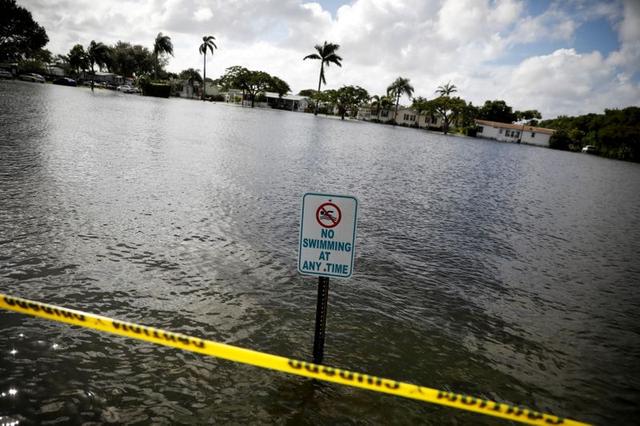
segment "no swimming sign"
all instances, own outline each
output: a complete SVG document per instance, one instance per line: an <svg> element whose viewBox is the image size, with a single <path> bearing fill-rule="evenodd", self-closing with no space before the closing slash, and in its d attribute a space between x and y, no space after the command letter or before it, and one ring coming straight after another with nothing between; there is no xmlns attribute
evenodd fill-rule
<svg viewBox="0 0 640 426"><path fill-rule="evenodd" d="M298 270L301 274L341 278L348 278L352 275L355 255L355 240L357 217L357 199L349 196L309 193L303 195L298 264Z"/></svg>

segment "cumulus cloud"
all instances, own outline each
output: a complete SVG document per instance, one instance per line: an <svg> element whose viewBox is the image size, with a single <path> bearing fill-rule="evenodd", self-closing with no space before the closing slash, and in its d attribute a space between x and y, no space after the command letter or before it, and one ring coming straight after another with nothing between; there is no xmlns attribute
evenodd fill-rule
<svg viewBox="0 0 640 426"><path fill-rule="evenodd" d="M343 68L331 67L327 70L328 88L334 88L344 84L359 84L374 94L384 93L388 85L399 75L410 77L418 95L433 97L437 86L449 80L457 85L461 96L478 104L487 99L503 99L517 108L537 108L547 117L559 114L574 114L633 104L639 99L638 72L640 61L640 4L635 0L604 2L577 0L552 2L547 9L533 16L524 0L354 0L343 5L333 15L318 2L299 0L132 0L114 3L85 0L19 0L48 31L51 41L48 47L55 53L65 53L76 43L87 44L92 38L109 44L121 40L149 46L159 31L172 36L176 53L169 63L169 70L178 71L188 67L203 68L197 48L203 35L215 35L219 48L208 62L207 75L220 75L228 65L241 65L275 74L289 82L293 90L316 87L319 64L315 61L301 61L304 56L313 52L313 46L327 40L341 44L340 53L344 58ZM619 34L619 46L608 55L598 52L578 52L571 48L577 29L587 21L606 18ZM528 46L554 42L553 50L522 57Z"/></svg>

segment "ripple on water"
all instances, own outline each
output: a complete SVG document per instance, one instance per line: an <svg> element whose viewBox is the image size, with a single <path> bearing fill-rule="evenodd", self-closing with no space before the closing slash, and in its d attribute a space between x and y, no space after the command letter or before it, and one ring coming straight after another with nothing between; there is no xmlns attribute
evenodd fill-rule
<svg viewBox="0 0 640 426"><path fill-rule="evenodd" d="M307 190L356 195L360 202L355 275L350 281L331 280L326 358L328 364L531 407L601 424L633 424L640 413L640 337L637 329L640 295L634 289L640 273L636 262L640 248L640 170L637 165L529 147L438 135L421 131L176 99L153 99L110 92L0 81L0 263L0 291L287 356L309 359L315 310L316 280L299 276L295 270L301 196ZM306 380L8 313L0 313L0 415L28 423L244 423L494 424L492 420L451 410Z"/></svg>

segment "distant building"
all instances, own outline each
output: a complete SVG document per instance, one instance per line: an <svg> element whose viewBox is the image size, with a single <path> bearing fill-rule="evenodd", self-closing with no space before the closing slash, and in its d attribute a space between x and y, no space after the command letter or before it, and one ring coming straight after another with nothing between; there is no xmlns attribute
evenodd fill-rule
<svg viewBox="0 0 640 426"><path fill-rule="evenodd" d="M304 112L307 108L309 106L308 97L298 95L286 94L280 97L278 93L272 92L264 92L264 96L266 97L267 101L267 105L272 108L290 110L288 111Z"/></svg>
<svg viewBox="0 0 640 426"><path fill-rule="evenodd" d="M551 129L531 126L520 124L503 123L485 120L475 120L477 126L477 137L492 139L505 142L521 142L527 144L542 146L549 146L549 139L555 130Z"/></svg>
<svg viewBox="0 0 640 426"><path fill-rule="evenodd" d="M382 109L379 111L368 106L362 106L358 112L357 119L368 121L379 121L384 123L392 121L395 117L396 124L407 126L424 128L425 129L442 127L442 121L440 117L432 114L418 113L415 109L400 107L396 115L394 109Z"/></svg>
<svg viewBox="0 0 640 426"><path fill-rule="evenodd" d="M56 64L47 64L46 69L47 75L53 77L64 77L65 73L64 69L60 66Z"/></svg>
<svg viewBox="0 0 640 426"><path fill-rule="evenodd" d="M124 78L120 75L113 73L96 71L94 78L95 83L107 83L117 85L122 85L124 82ZM83 71L80 75L80 79L86 81L91 81L92 77L92 73L89 71Z"/></svg>

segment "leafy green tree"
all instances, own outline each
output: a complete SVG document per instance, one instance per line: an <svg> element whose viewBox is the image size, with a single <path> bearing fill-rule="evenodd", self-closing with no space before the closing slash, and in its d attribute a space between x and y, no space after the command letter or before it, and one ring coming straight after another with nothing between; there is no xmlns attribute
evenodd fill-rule
<svg viewBox="0 0 640 426"><path fill-rule="evenodd" d="M640 107L633 106L622 109L606 109L603 114L590 114L574 117L560 116L554 119L541 121L540 126L557 130L550 140L550 147L560 149L578 150L586 144L597 146L599 155L624 160L640 162Z"/></svg>
<svg viewBox="0 0 640 426"><path fill-rule="evenodd" d="M91 73L92 77L91 82L91 90L94 91L95 69L95 64L100 68L105 66L108 60L109 54L109 50L107 46L100 42L96 43L93 39L87 48L87 52L86 56Z"/></svg>
<svg viewBox="0 0 640 426"><path fill-rule="evenodd" d="M476 136L477 128L475 121L479 113L479 109L470 102L461 109L459 116L459 126L463 129L464 133L470 136Z"/></svg>
<svg viewBox="0 0 640 426"><path fill-rule="evenodd" d="M405 94L410 98L413 95L414 89L410 82L409 78L398 77L387 89L387 95L395 98L395 106L394 121L396 118L399 105L399 100L402 95Z"/></svg>
<svg viewBox="0 0 640 426"><path fill-rule="evenodd" d="M85 71L88 67L88 58L83 46L77 43L70 51L68 55L70 68L77 74L81 71Z"/></svg>
<svg viewBox="0 0 640 426"><path fill-rule="evenodd" d="M321 62L320 72L317 92L320 93L322 84L326 85L326 81L324 71L325 63L327 67L332 63L336 64L337 66L341 67L342 58L336 54L336 53L340 46L338 44L328 43L325 41L323 45L314 45L317 53L313 53L304 57L303 60L309 59L320 60ZM317 103L314 111L314 115L317 115Z"/></svg>
<svg viewBox="0 0 640 426"><path fill-rule="evenodd" d="M455 123L460 114L461 114L466 106L466 102L462 99L458 97L441 96L429 101L430 106L433 110L435 114L439 116L442 120L444 134L447 134L452 123Z"/></svg>
<svg viewBox="0 0 640 426"><path fill-rule="evenodd" d="M119 41L111 48L112 63L112 67L115 72L126 77L132 76L136 70L136 60L133 53L133 49L130 43Z"/></svg>
<svg viewBox="0 0 640 426"><path fill-rule="evenodd" d="M562 150L569 150L569 148L573 142L569 136L568 132L563 129L555 132L551 136L549 142L549 146L552 148Z"/></svg>
<svg viewBox="0 0 640 426"><path fill-rule="evenodd" d="M516 111L515 113L516 121L521 122L526 122L526 124L533 126L537 125L538 121L543 117L540 112L534 109L535 110Z"/></svg>
<svg viewBox="0 0 640 426"><path fill-rule="evenodd" d="M414 98L413 99L411 108L416 111L417 115L417 119L418 127L420 122L420 118L423 113L429 113L429 114L433 113L433 109L431 105L428 100L423 97L419 96Z"/></svg>
<svg viewBox="0 0 640 426"><path fill-rule="evenodd" d="M314 99L316 108L320 111L324 111L325 114L329 115L333 115L333 111L337 101L337 90L330 89L319 92L316 92L313 98Z"/></svg>
<svg viewBox="0 0 640 426"><path fill-rule="evenodd" d="M287 82L273 75L269 84L269 90L278 93L280 98L291 91L290 87Z"/></svg>
<svg viewBox="0 0 640 426"><path fill-rule="evenodd" d="M154 42L153 53L154 57L155 71L154 78L157 79L160 66L159 57L166 54L173 56L173 45L171 39L168 35L165 35L161 32L157 34Z"/></svg>
<svg viewBox="0 0 640 426"><path fill-rule="evenodd" d="M248 95L251 101L251 107L255 107L255 102L256 96L269 88L273 78L267 73L262 71L252 71L240 66L233 66L226 69L226 73L220 79L221 85L226 88L232 88L241 89L243 92L243 99Z"/></svg>
<svg viewBox="0 0 640 426"><path fill-rule="evenodd" d="M507 123L513 123L517 118L516 114L513 112L512 107L507 105L505 101L501 100L487 100L484 105L480 109L478 118L486 120Z"/></svg>
<svg viewBox="0 0 640 426"><path fill-rule="evenodd" d="M192 93L195 92L195 86L194 88L196 82L203 83L203 79L200 75L198 71L192 68L187 69L182 71L178 74L178 78L183 79L181 80L186 80L188 85L192 88Z"/></svg>
<svg viewBox="0 0 640 426"><path fill-rule="evenodd" d="M372 108L376 111L376 116L378 121L380 120L381 112L387 110L387 111L391 109L393 105L393 99L389 96L383 95L379 96L375 94L372 98L372 102L371 104Z"/></svg>
<svg viewBox="0 0 640 426"><path fill-rule="evenodd" d="M300 91L299 91L298 95L300 96L304 96L309 97L313 96L317 91L313 89L304 89Z"/></svg>
<svg viewBox="0 0 640 426"><path fill-rule="evenodd" d="M263 92L268 89L270 84L272 81L272 77L268 73L261 71L250 71L245 81L245 85L246 91L249 95L251 99L251 107L253 108L255 104L256 95Z"/></svg>
<svg viewBox="0 0 640 426"><path fill-rule="evenodd" d="M0 62L12 62L31 57L39 51L48 43L49 39L44 28L34 21L30 12L23 7L17 5L15 0L0 0Z"/></svg>
<svg viewBox="0 0 640 426"><path fill-rule="evenodd" d="M344 121L345 115L349 111L353 117L357 112L357 107L369 99L369 94L365 89L359 86L344 86L332 93L332 102L338 109L338 113Z"/></svg>
<svg viewBox="0 0 640 426"><path fill-rule="evenodd" d="M206 60L207 50L211 51L211 55L213 55L215 49L217 49L217 46L214 41L216 37L208 35L202 37L203 43L199 47L199 53L204 55L204 64L203 73L205 82L203 82L202 98L203 102L205 100L206 84Z"/></svg>
<svg viewBox="0 0 640 426"><path fill-rule="evenodd" d="M452 93L457 92L457 87L449 82L445 84L440 86L439 86L435 92L436 93L440 95L438 96L450 96Z"/></svg>

